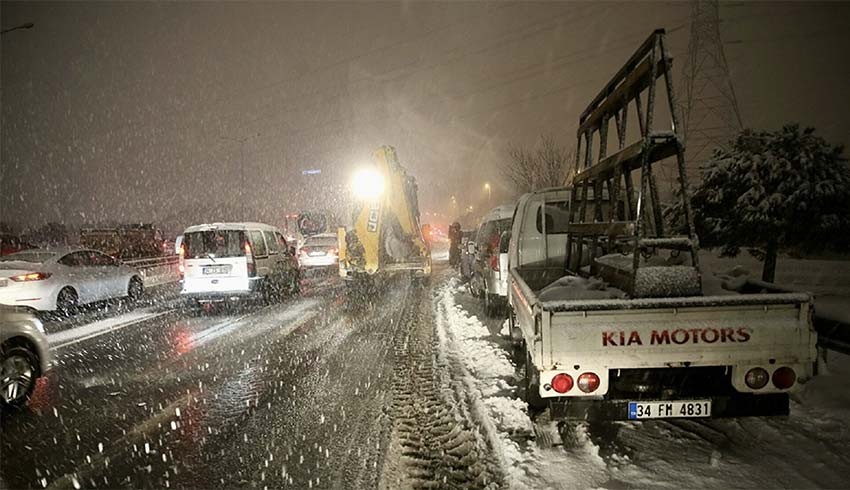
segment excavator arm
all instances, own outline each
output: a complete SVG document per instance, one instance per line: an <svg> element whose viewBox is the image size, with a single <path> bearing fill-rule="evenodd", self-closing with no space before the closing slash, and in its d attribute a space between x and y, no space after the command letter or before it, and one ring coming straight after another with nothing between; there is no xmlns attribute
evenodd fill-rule
<svg viewBox="0 0 850 490"><path fill-rule="evenodd" d="M356 201L353 225L350 229L339 229L340 273L344 278L360 271L371 275L383 270L389 271L410 270L428 277L431 269L430 251L422 234L419 219L417 188L414 178L408 175L398 161L395 149L389 146L381 146L374 154L374 167L362 170L355 175L353 186Z"/></svg>

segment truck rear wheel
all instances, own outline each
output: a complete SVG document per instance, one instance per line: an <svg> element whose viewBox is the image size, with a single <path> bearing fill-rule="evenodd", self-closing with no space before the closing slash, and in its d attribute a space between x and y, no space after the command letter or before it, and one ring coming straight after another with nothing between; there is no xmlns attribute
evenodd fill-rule
<svg viewBox="0 0 850 490"><path fill-rule="evenodd" d="M524 369L525 393L524 399L528 405L530 414L538 413L544 410L548 405L546 401L540 396L539 389L539 379L538 374L526 346L525 351L525 365Z"/></svg>

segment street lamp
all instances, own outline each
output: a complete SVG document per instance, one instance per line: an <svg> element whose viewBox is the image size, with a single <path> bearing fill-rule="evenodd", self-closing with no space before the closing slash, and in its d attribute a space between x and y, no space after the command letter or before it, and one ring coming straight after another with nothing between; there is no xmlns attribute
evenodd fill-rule
<svg viewBox="0 0 850 490"><path fill-rule="evenodd" d="M0 31L0 35L3 34L16 30L30 29L34 27L34 23L30 22L23 24Z"/></svg>
<svg viewBox="0 0 850 490"><path fill-rule="evenodd" d="M239 197L241 204L241 214L243 220L247 220L245 209L245 203L244 194L246 186L245 185L245 167L244 144L249 140L260 135L259 133L247 136L240 139L232 138L224 136L220 136L221 139L241 144L240 145L241 164L240 167L240 182Z"/></svg>
<svg viewBox="0 0 850 490"><path fill-rule="evenodd" d="M487 191L488 195L488 206L490 205L491 197L491 187L488 181L484 185L484 189Z"/></svg>

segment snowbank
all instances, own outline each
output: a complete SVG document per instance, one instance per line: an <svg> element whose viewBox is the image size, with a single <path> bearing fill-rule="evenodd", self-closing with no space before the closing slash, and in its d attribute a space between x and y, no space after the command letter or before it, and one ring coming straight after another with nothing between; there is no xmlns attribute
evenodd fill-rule
<svg viewBox="0 0 850 490"><path fill-rule="evenodd" d="M496 453L510 488L550 488L554 487L589 488L600 485L608 479L604 463L598 454L598 448L586 437L580 440L578 451L572 454L566 452L560 447L541 448L534 442L535 434L557 444L559 437L554 422L543 425L533 423L528 414L526 403L518 398L514 385L516 369L505 351L494 341L488 328L475 316L470 314L457 304L455 297L464 292L458 279L453 278L437 290L434 306L441 354L450 358L458 369L477 420ZM600 291L585 288L584 291ZM584 285L590 288L599 286Z"/></svg>

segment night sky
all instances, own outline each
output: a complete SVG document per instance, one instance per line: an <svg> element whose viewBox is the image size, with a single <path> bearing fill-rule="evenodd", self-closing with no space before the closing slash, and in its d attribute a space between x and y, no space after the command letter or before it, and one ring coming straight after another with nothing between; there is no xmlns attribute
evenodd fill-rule
<svg viewBox="0 0 850 490"><path fill-rule="evenodd" d="M498 167L510 143L532 146L541 134L552 134L567 148L575 147L575 126L581 110L652 29L665 26L679 70L688 44L688 3L294 3L31 3L1 2L0 19L3 29L32 21L36 27L2 35L2 149L0 167L0 220L28 227L55 220L73 225L110 221L154 222L173 229L199 222L239 219L243 200L251 219L277 224L284 213L338 204L345 198L344 181L380 144L394 145L404 166L419 180L422 211L450 213L450 195L457 195L463 206L487 207L486 180L493 184L492 205L510 198L514 191L499 179ZM723 4L721 31L745 126L771 129L792 121L814 126L833 143L850 144L850 3L786 3ZM321 175L301 175L308 169L321 169Z"/></svg>

